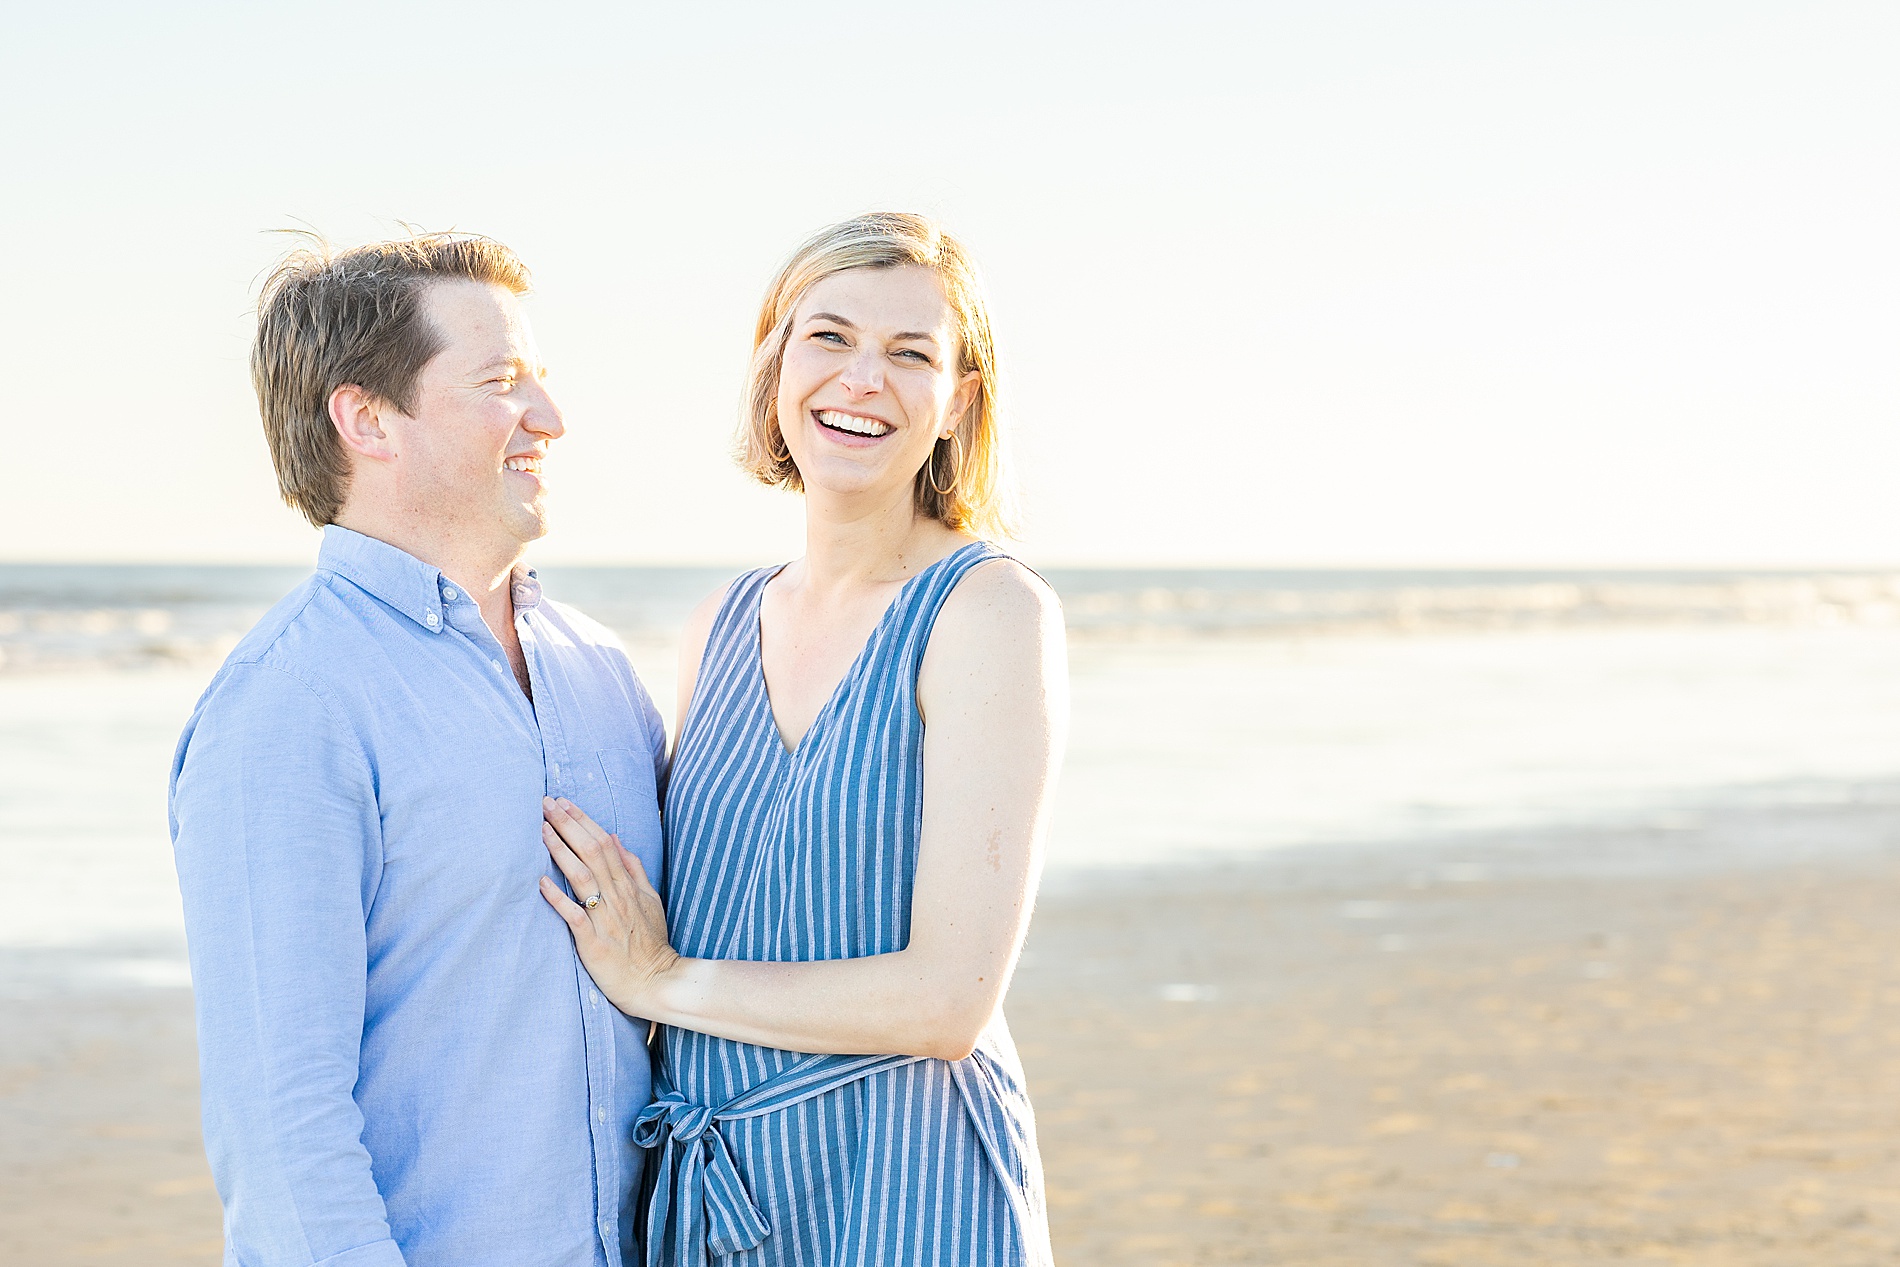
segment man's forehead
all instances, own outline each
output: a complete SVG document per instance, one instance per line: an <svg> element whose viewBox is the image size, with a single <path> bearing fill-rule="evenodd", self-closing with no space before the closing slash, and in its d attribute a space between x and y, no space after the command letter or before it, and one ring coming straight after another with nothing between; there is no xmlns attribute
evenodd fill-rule
<svg viewBox="0 0 1900 1267"><path fill-rule="evenodd" d="M469 328L488 327L499 329L520 325L522 316L519 298L505 287L464 279L451 279L432 282L425 292L425 307L430 317L445 328L452 324Z"/></svg>
<svg viewBox="0 0 1900 1267"><path fill-rule="evenodd" d="M519 298L505 288L471 281L456 280L431 284L425 299L427 315L442 339L442 352L459 361L485 361L496 358L534 359L532 339Z"/></svg>

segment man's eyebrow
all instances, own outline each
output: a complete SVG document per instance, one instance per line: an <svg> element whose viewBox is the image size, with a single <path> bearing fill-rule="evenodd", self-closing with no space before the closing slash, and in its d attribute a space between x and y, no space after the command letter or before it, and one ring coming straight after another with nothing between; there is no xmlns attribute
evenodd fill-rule
<svg viewBox="0 0 1900 1267"><path fill-rule="evenodd" d="M826 321L855 331L858 327L848 319L837 314L825 312L809 314L807 321ZM891 341L936 341L936 334L929 332L899 332L891 336Z"/></svg>
<svg viewBox="0 0 1900 1267"><path fill-rule="evenodd" d="M491 359L474 370L474 374L484 374L497 369L505 368L519 371L526 370L538 376L545 372L545 366L531 366L522 358L512 355L503 355Z"/></svg>

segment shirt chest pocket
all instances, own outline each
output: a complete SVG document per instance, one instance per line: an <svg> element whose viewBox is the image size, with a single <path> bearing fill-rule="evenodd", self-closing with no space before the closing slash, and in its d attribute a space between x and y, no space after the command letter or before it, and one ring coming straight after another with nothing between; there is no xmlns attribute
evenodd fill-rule
<svg viewBox="0 0 1900 1267"><path fill-rule="evenodd" d="M611 822L602 824L619 837L623 846L640 859L654 884L661 881L661 825L653 759L647 752L631 749L605 749L598 752L596 758L611 804Z"/></svg>

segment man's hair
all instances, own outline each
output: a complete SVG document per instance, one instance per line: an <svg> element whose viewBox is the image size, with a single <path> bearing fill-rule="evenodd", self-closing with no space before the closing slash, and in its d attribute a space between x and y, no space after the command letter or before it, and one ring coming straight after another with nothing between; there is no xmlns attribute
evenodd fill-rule
<svg viewBox="0 0 1900 1267"><path fill-rule="evenodd" d="M740 467L764 484L802 491L803 479L785 444L776 411L779 380L796 306L815 283L850 269L888 269L912 264L930 270L941 282L955 321L958 373L978 372L981 384L972 403L954 425L955 442L940 440L912 482L916 513L956 529L984 536L1008 535L1013 528L999 409L996 350L986 298L973 261L960 242L927 217L907 213L868 213L820 230L796 250L771 283L758 316L746 399L737 444Z"/></svg>
<svg viewBox="0 0 1900 1267"><path fill-rule="evenodd" d="M463 280L501 286L518 295L529 291L529 271L508 247L487 237L431 232L336 252L321 239L284 257L270 273L261 292L250 368L282 498L319 528L335 520L347 495L350 470L345 449L330 418L329 401L337 387L352 385L408 414L414 411L417 380L422 369L441 349L442 337L427 316L424 299L432 282Z"/></svg>

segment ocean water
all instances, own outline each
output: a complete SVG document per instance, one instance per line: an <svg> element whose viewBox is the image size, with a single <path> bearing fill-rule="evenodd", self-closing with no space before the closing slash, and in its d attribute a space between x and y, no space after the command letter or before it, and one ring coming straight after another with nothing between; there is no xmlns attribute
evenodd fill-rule
<svg viewBox="0 0 1900 1267"><path fill-rule="evenodd" d="M1403 571L1194 569L1052 569L1046 574L1061 594L1071 635L1080 639L1148 642L1218 638L1290 638L1341 635L1728 625L1800 627L1900 625L1900 573ZM268 606L308 574L299 567L91 566L0 564L0 675L64 669L147 668L215 661ZM635 641L670 641L694 603L737 570L712 568L553 567L541 569L553 592Z"/></svg>
<svg viewBox="0 0 1900 1267"><path fill-rule="evenodd" d="M1900 777L1900 578L1886 575L1064 571L1053 571L1071 628L1073 728L1049 851L1054 872L1203 861L1284 847L1406 842L1597 823L1684 825L1708 807L1855 799ZM183 985L181 922L165 824L165 782L174 738L223 652L302 571L270 568L89 568L0 566L0 992L54 988L58 982ZM676 629L694 602L730 573L715 569L544 568L550 590L619 630L663 712L672 707Z"/></svg>

